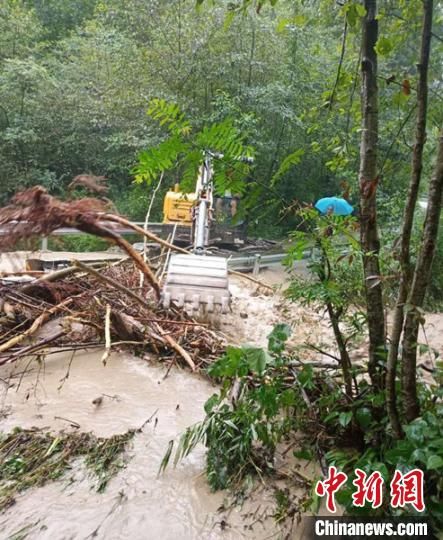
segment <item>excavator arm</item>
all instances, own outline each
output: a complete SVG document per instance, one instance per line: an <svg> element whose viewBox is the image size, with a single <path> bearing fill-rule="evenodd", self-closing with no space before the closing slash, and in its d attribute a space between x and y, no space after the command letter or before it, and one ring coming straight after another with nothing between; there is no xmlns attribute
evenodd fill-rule
<svg viewBox="0 0 443 540"><path fill-rule="evenodd" d="M193 252L188 255L174 254L170 259L165 283L163 287L162 296L164 306L169 307L172 303L184 308L194 316L205 315L209 313L219 312L224 313L228 311L230 306L230 294L228 284L228 277L227 260L223 257L215 257L210 255L207 250L209 243L210 222L212 218L213 202L213 177L212 158L221 156L209 152L205 152L203 164L201 166L196 188L196 197L193 209Z"/></svg>

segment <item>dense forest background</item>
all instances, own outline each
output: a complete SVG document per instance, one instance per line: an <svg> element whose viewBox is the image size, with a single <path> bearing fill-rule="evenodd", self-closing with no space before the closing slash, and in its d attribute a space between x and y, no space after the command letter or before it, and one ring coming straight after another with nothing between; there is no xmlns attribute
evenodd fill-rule
<svg viewBox="0 0 443 540"><path fill-rule="evenodd" d="M293 201L312 202L322 196L337 195L349 184L351 201L356 202L361 117L360 108L360 19L363 13L359 3L327 0L282 1L257 9L254 5L233 17L235 5L224 2L204 3L198 8L193 0L2 0L0 7L0 179L2 204L18 189L39 183L55 194L63 195L72 177L82 172L109 177L110 194L120 211L135 219L143 219L154 186L134 185L132 171L140 152L158 144L165 133L146 112L152 98L161 98L179 105L195 129L230 117L256 151L256 162L248 185L251 231L275 237L292 225L291 205ZM409 176L415 107L416 66L421 22L420 2L386 0L379 5L380 37L376 48L379 56L380 122L379 165L382 177L378 191L381 219L399 217ZM442 51L442 5L436 8L429 80L428 143L425 150L424 191L430 174L437 136L443 115ZM163 189L177 181L178 171L166 176ZM161 195L151 216L161 220Z"/></svg>

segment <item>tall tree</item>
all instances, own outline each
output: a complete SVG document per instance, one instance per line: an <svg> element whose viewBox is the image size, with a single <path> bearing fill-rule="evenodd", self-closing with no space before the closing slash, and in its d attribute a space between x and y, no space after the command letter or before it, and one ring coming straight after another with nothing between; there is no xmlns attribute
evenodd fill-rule
<svg viewBox="0 0 443 540"><path fill-rule="evenodd" d="M402 430L396 403L396 370L399 346L404 320L404 309L411 283L413 272L413 268L411 264L410 247L415 208L417 201L423 166L423 153L426 137L426 130L428 91L428 72L431 43L433 4L433 0L423 0L423 21L420 56L418 65L417 106L416 132L411 167L411 176L408 194L404 211L399 258L401 270L400 285L393 320L387 366L386 380L387 408L392 428L397 437L401 437Z"/></svg>
<svg viewBox="0 0 443 540"><path fill-rule="evenodd" d="M377 223L376 195L379 178L377 171L378 119L377 55L375 47L378 37L377 0L365 0L364 4L366 12L362 22L362 60L361 64L362 84L362 128L360 152L360 168L359 175L361 223L360 228L360 234L363 257L369 338L369 354L368 369L371 380L375 388L381 389L383 385L383 371L381 367L385 360L385 321L379 260L380 244Z"/></svg>
<svg viewBox="0 0 443 540"><path fill-rule="evenodd" d="M416 372L417 342L419 326L423 319L423 304L431 273L433 259L435 251L440 219L443 189L443 126L440 134L437 158L434 173L429 186L427 210L426 214L421 246L415 269L410 292L407 299L408 308L405 320L402 347L402 386L404 413L406 420L410 422L419 416L420 410L417 395Z"/></svg>

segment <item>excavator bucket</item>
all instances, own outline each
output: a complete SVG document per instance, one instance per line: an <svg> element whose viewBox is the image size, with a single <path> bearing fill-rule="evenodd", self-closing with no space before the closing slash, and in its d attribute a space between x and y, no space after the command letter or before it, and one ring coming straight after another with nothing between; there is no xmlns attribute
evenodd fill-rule
<svg viewBox="0 0 443 540"><path fill-rule="evenodd" d="M187 255L175 254L171 256L162 295L164 307L168 308L172 303L185 309L190 315L201 315L213 313L225 313L229 310L230 302L230 294L228 286L228 275L227 262L226 258L191 254Z"/></svg>

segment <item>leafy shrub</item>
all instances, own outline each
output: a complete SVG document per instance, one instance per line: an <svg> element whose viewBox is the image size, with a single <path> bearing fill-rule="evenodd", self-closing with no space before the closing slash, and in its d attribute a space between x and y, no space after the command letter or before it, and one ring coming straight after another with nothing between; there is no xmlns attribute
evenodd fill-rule
<svg viewBox="0 0 443 540"><path fill-rule="evenodd" d="M419 385L422 416L404 427L405 435L404 440L396 440L391 433L386 416L379 415L385 406L385 393L375 394L364 377L358 381L358 392L352 402L345 398L340 380L323 370L315 371L310 364L303 365L298 359L288 354L285 347L290 330L286 324L276 325L269 337L268 350L250 347L229 347L225 355L208 369L209 374L221 383L221 390L209 398L205 405L206 416L204 420L188 428L179 440L174 459L175 463L189 454L199 442L207 447L206 472L211 489L238 488L255 473L261 474L273 471L273 458L276 445L290 435L296 433L301 446L293 452L296 458L311 459L315 455L324 454L327 465L334 465L348 475L348 481L335 495L347 515L363 515L383 517L415 514L410 508L396 509L390 507L388 498L384 497L384 504L375 511L369 504L362 508L355 507L352 500L354 472L357 467L367 473L379 471L388 486L396 468L405 472L418 467L424 471L426 514L437 528L443 526L443 509L441 503L443 488L443 426L441 420L443 413L443 389L437 385ZM319 499L314 493L306 503L315 511L319 509ZM170 460L173 448L172 441L160 469L165 468Z"/></svg>
<svg viewBox="0 0 443 540"><path fill-rule="evenodd" d="M222 489L237 484L252 472L265 470L271 467L276 444L292 429L297 395L294 389L285 382L288 368L288 359L280 355L290 331L286 325L277 325L269 337L268 350L250 347L228 347L226 354L209 368L208 372L212 377L222 381L221 392L212 395L205 405L206 419L188 428L180 439L174 459L175 464L190 453L201 441L208 448L206 467L208 482L213 490ZM166 467L170 459L172 448L170 448L162 463L161 469Z"/></svg>
<svg viewBox="0 0 443 540"><path fill-rule="evenodd" d="M384 504L376 511L368 504L361 508L353 507L352 494L355 489L352 484L354 477L353 472L357 467L369 474L375 471L380 471L388 487L396 469L405 472L417 468L424 472L424 481L426 514L437 529L443 527L443 507L442 503L443 489L443 425L441 421L443 413L443 404L435 401L443 396L441 388L430 388L420 384L421 405L425 411L421 416L408 425L403 426L405 438L401 440L394 440L388 430L377 446L366 445L364 452L357 452L353 449L333 449L326 454L327 462L348 473L347 485L337 493L337 502L341 504L348 515L387 516L410 515L422 515L411 508L396 509L389 506L389 500L385 497ZM380 428L386 420L379 421L372 419L367 427L369 431Z"/></svg>

